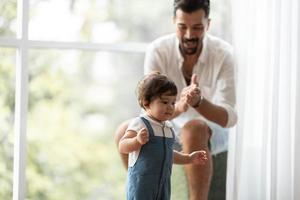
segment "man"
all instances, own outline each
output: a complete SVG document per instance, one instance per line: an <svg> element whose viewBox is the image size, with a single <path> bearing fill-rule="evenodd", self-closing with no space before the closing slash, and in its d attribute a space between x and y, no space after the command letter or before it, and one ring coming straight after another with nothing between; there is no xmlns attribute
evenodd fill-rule
<svg viewBox="0 0 300 200"><path fill-rule="evenodd" d="M159 38L150 44L146 54L144 67L145 75L153 71L158 71L166 75L175 82L181 94L177 97L176 110L176 115L172 121L176 131L179 135L180 141L176 147L186 153L201 149L207 150L209 156L209 160L207 164L203 166L199 165L189 165L184 168L187 176L190 200L214 199L221 200L226 198L226 176L228 133L228 128L234 126L237 120L236 112L234 108L235 104L235 94L234 65L232 53L232 47L227 43L220 39L207 34L210 22L209 15L210 5L209 0L174 0L174 23L176 27L176 34L171 34ZM117 144L127 128L127 121L118 128L116 139ZM127 155L122 155L123 162L127 167Z"/></svg>

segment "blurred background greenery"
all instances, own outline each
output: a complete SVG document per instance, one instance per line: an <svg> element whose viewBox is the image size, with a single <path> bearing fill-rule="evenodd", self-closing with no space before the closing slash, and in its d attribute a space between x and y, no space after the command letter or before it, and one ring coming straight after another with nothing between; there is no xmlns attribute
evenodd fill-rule
<svg viewBox="0 0 300 200"><path fill-rule="evenodd" d="M125 199L125 189L126 173L119 158L113 139L116 127L124 120L138 115L140 110L137 103L135 92L136 85L143 73L144 53L133 53L135 46L129 47L128 52L112 51L92 51L40 48L29 48L28 68L29 74L29 84L27 126L27 147L26 184L27 200L60 200L64 198L75 200L118 199ZM103 43L113 45L122 42L130 42L147 43L159 36L174 31L172 20L172 1L143 0L30 0L29 13L29 40L47 41ZM14 140L15 73L17 48L0 45L0 199L7 200L12 198L13 156ZM216 1L212 2L212 16L211 32L231 42L230 27L230 7L229 0ZM16 39L17 21L17 0L0 0L0 39ZM187 199L185 179L181 166L175 166L174 170L172 199Z"/></svg>

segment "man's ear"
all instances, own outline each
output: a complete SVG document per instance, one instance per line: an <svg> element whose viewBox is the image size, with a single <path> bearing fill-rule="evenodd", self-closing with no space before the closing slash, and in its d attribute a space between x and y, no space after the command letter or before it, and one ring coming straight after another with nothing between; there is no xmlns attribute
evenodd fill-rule
<svg viewBox="0 0 300 200"><path fill-rule="evenodd" d="M211 19L209 17L207 20L207 26L206 30L208 30L210 27Z"/></svg>
<svg viewBox="0 0 300 200"><path fill-rule="evenodd" d="M177 9L174 14L173 12L173 24L176 24L176 15Z"/></svg>

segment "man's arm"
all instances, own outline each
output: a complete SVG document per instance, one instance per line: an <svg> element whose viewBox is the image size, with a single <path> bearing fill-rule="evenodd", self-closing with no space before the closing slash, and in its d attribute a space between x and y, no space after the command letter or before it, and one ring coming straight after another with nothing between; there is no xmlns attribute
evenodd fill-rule
<svg viewBox="0 0 300 200"><path fill-rule="evenodd" d="M198 97L199 99L202 98L200 104L195 107L194 107L197 111L198 112L207 119L216 123L225 128L228 122L228 114L226 109L220 106L214 104L199 95ZM198 99L197 101L199 101Z"/></svg>
<svg viewBox="0 0 300 200"><path fill-rule="evenodd" d="M190 88L187 87L185 88L184 88L180 95L180 99L176 102L175 106L175 110L173 115L172 118L173 119L180 115L180 114L185 112L187 111L189 107L186 96L185 95L186 92L184 92Z"/></svg>
<svg viewBox="0 0 300 200"><path fill-rule="evenodd" d="M151 43L147 48L144 61L144 73L145 75L153 72L160 72L161 74L165 74L164 67L166 64L166 58L160 53L159 48L156 47L154 43Z"/></svg>
<svg viewBox="0 0 300 200"><path fill-rule="evenodd" d="M190 88L190 94L189 92L190 97L188 100L190 106L194 107L195 110L207 119L216 123L223 127L231 127L235 125L237 121L237 116L236 112L234 108L235 104L235 91L234 68L234 64L232 55L228 54L225 58L223 63L222 68L219 74L216 85L217 85L216 90L214 97L214 103L210 102L201 95L201 90L200 92L198 88L198 92L193 91L193 85L198 87L197 78L192 76L192 82Z"/></svg>

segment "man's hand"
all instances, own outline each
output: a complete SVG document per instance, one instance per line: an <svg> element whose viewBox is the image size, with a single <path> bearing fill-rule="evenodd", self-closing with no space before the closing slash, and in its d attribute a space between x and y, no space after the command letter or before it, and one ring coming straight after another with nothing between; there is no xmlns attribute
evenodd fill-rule
<svg viewBox="0 0 300 200"><path fill-rule="evenodd" d="M149 135L146 128L142 128L137 134L136 138L138 142L142 145L143 145L149 141Z"/></svg>
<svg viewBox="0 0 300 200"><path fill-rule="evenodd" d="M199 84L197 80L197 75L195 74L193 74L192 78L191 83L188 87L188 89L186 93L187 104L193 107L195 105L196 105L199 100L201 96L201 92L198 86L199 86Z"/></svg>
<svg viewBox="0 0 300 200"><path fill-rule="evenodd" d="M181 93L179 101L177 101L175 106L177 111L180 113L186 112L189 107L188 102L187 104L187 99L186 94Z"/></svg>
<svg viewBox="0 0 300 200"><path fill-rule="evenodd" d="M187 111L189 107L189 106L193 106L198 102L201 95L201 92L198 86L197 78L197 74L193 74L190 85L184 88L183 89L181 92L179 101L176 102L176 112L175 116L177 116L182 113Z"/></svg>
<svg viewBox="0 0 300 200"><path fill-rule="evenodd" d="M191 80L191 84L183 90L183 95L185 95L186 103L191 106L193 106L198 102L201 95L201 92L198 86L199 84L197 80L197 75L195 74L193 74Z"/></svg>

